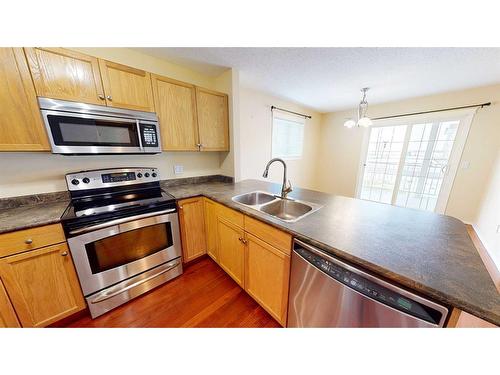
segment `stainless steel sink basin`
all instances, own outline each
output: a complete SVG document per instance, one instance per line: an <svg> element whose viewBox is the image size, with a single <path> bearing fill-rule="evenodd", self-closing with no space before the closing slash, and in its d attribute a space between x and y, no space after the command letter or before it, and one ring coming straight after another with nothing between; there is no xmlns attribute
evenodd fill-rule
<svg viewBox="0 0 500 375"><path fill-rule="evenodd" d="M290 199L283 199L270 193L259 191L252 192L239 195L233 197L232 200L238 203L246 206L266 214L272 217L288 222L295 222L307 215L321 208L319 205L307 202Z"/></svg>
<svg viewBox="0 0 500 375"><path fill-rule="evenodd" d="M313 207L307 204L300 202L291 200L279 199L279 200L263 206L259 210L263 212L283 220L288 221L294 221L300 218L313 210Z"/></svg>
<svg viewBox="0 0 500 375"><path fill-rule="evenodd" d="M265 204L277 199L276 197L270 194L264 192L256 191L249 193L243 194L233 197L233 201L246 205L252 206Z"/></svg>

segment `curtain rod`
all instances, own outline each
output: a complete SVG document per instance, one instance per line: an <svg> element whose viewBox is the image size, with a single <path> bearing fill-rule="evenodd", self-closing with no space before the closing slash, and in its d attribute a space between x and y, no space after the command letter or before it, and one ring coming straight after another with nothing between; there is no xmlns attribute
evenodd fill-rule
<svg viewBox="0 0 500 375"><path fill-rule="evenodd" d="M311 116L299 113L284 109L275 106L271 106L271 111L273 111L275 109L286 112L294 114L300 116L310 119L313 117Z"/></svg>
<svg viewBox="0 0 500 375"><path fill-rule="evenodd" d="M471 108L478 107L482 108L486 106L490 106L492 102L487 102L485 103L457 107L453 107L442 109L434 110L418 112L402 114L387 116L382 117L372 118L372 120L377 120L394 118L407 116L423 114L439 112L453 110Z"/></svg>

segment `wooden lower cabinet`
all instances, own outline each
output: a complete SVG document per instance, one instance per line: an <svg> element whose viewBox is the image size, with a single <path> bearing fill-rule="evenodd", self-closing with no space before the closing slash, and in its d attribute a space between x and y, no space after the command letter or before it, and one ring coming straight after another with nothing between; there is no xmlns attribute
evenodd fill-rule
<svg viewBox="0 0 500 375"><path fill-rule="evenodd" d="M0 328L15 328L20 327L20 325L15 312L8 295L4 287L2 280L0 278Z"/></svg>
<svg viewBox="0 0 500 375"><path fill-rule="evenodd" d="M205 223L206 243L206 247L207 253L210 257L216 261L218 260L217 243L217 204L214 202L204 197L204 209Z"/></svg>
<svg viewBox="0 0 500 375"><path fill-rule="evenodd" d="M218 216L217 221L217 236L218 264L242 287L244 287L244 266L245 256L244 233L243 229L230 222L222 217Z"/></svg>
<svg viewBox="0 0 500 375"><path fill-rule="evenodd" d="M44 327L85 308L85 304L66 242L53 245L0 259L0 275L11 302L23 327Z"/></svg>
<svg viewBox="0 0 500 375"><path fill-rule="evenodd" d="M290 256L285 254L281 251L258 238L246 232L245 237L246 241L245 282L245 290L270 314L279 322L284 326L286 325L288 298L288 291L290 267Z"/></svg>
<svg viewBox="0 0 500 375"><path fill-rule="evenodd" d="M179 215L181 235L183 254L183 261L188 262L206 254L205 222L204 221L204 197L197 197L181 200L178 202L179 210Z"/></svg>

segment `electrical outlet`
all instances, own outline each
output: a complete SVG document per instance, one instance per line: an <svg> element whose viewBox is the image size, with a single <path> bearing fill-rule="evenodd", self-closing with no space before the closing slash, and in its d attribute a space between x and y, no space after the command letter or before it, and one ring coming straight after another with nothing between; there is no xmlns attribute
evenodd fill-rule
<svg viewBox="0 0 500 375"><path fill-rule="evenodd" d="M184 173L184 169L183 165L174 165L174 174L180 174Z"/></svg>

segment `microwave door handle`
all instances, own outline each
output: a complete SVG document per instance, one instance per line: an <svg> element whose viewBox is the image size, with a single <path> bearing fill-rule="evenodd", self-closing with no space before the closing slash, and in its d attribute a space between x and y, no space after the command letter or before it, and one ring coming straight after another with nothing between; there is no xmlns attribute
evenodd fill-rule
<svg viewBox="0 0 500 375"><path fill-rule="evenodd" d="M139 142L139 146L142 152L143 150L144 152L144 148L142 142L142 136L140 128L140 122L137 118L136 123L137 133Z"/></svg>

